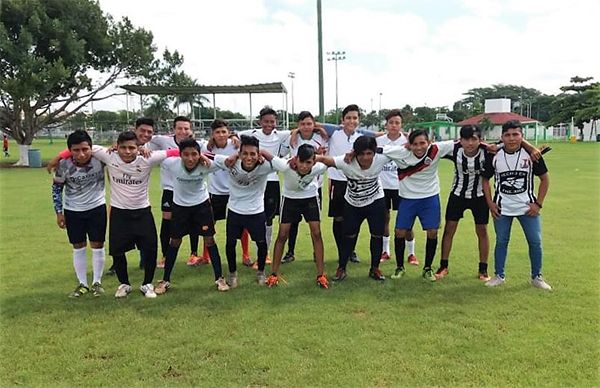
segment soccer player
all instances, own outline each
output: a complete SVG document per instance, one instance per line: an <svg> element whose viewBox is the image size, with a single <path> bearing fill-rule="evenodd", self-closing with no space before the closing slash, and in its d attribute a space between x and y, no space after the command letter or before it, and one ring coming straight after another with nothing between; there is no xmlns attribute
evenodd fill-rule
<svg viewBox="0 0 600 388"><path fill-rule="evenodd" d="M158 263L158 268L164 268L166 255L167 250L169 246L170 235L170 227L172 215L173 191L173 181L167 170L167 166L161 163L160 179L162 190L161 206L162 216L160 231L160 241L162 254L162 258ZM184 140L193 138L193 133L190 119L184 116L177 116L173 122L173 130L174 134L170 136L153 136L150 141L145 144L146 148L152 151L159 150L178 149L178 144ZM199 235L193 231L189 234L190 240L191 252L187 264L193 266L200 264L207 264L209 261L204 261L197 255ZM204 142L200 141L203 147Z"/></svg>
<svg viewBox="0 0 600 388"><path fill-rule="evenodd" d="M257 244L257 270L256 277L258 285L264 285L266 279L264 271L267 253L265 205L263 199L268 177L275 170L270 161L259 163L260 155L272 157L269 153L259 149L259 141L256 137L244 135L240 136L241 143L239 153L227 157L223 155L215 155L214 164L220 168L228 171L230 195L227 207L226 242L226 253L229 271L227 282L231 288L237 287L238 283L236 260L236 241L241 237L243 229L247 229L252 239Z"/></svg>
<svg viewBox="0 0 600 388"><path fill-rule="evenodd" d="M399 186L398 180L397 165L392 161L385 165L380 176L384 193L386 206L385 221L383 239L383 251L381 261L386 261L390 259L390 233L389 229L390 215L392 210L398 210L399 196L398 192ZM402 132L402 126L403 118L400 109L393 109L385 116L386 122L385 127L386 131L385 136L377 137L377 143L379 147L390 146L401 146L407 143L407 138ZM410 229L406 236L406 245L408 249L408 263L414 265L420 264L414 252L414 235Z"/></svg>
<svg viewBox="0 0 600 388"><path fill-rule="evenodd" d="M4 157L10 157L9 150L9 142L8 137L5 133L3 136L3 149Z"/></svg>
<svg viewBox="0 0 600 388"><path fill-rule="evenodd" d="M105 197L104 165L98 160L92 157L92 140L86 131L78 130L69 135L67 139L67 146L73 157L59 161L53 181L52 191L54 207L59 228L66 229L69 241L73 246L73 264L79 284L69 296L73 298L81 297L90 291L87 279L87 264L86 253L87 239L89 238L92 255L93 278L91 290L94 296L99 296L105 293L102 284L102 274L105 261L105 254L104 245L107 221ZM63 188L65 194L63 203Z"/></svg>
<svg viewBox="0 0 600 388"><path fill-rule="evenodd" d="M316 151L311 144L301 144L297 150L297 156L292 158L293 163L289 164L282 159L274 158L273 163L279 171L283 171L283 198L278 235L275 243L273 255L272 273L267 280L267 286L272 287L278 284L278 274L285 243L288 238L292 223L298 224L303 215L309 225L314 251L314 255L317 268L317 285L323 288L328 288L328 281L324 269L324 251L320 227L320 202L318 196L318 183L317 178L326 171L327 167L321 163L316 163L315 155Z"/></svg>
<svg viewBox="0 0 600 388"><path fill-rule="evenodd" d="M496 236L496 242L494 254L495 276L484 284L489 287L495 287L505 283L505 265L513 218L518 220L524 232L529 248L529 256L531 264L531 284L535 287L545 290L552 290L551 286L542 278L542 245L540 212L549 188L549 176L547 168L541 156L537 162L533 162L530 153L522 147L523 139L522 127L520 122L516 120L509 120L502 126L502 139L504 147L499 150L493 158L488 158L484 174L483 189L488 206L493 217ZM534 176L538 177L540 182L536 196L534 192ZM489 181L493 176L495 183L495 193L492 197Z"/></svg>
<svg viewBox="0 0 600 388"><path fill-rule="evenodd" d="M229 287L222 276L221 260L214 238L215 231L212 210L206 184L206 179L210 171L217 167L206 167L202 165L201 149L199 144L194 139L187 139L179 142L180 158L170 158L161 162L172 179L173 194L172 219L172 224L170 228L171 239L166 254L166 261L163 279L158 284L155 290L156 294L165 294L171 286L170 278L181 242L184 235L200 233L205 240L213 268L216 286L219 291L228 291Z"/></svg>

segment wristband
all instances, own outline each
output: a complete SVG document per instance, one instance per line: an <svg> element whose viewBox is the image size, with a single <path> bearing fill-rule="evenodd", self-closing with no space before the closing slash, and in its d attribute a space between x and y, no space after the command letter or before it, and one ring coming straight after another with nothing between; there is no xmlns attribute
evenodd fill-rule
<svg viewBox="0 0 600 388"><path fill-rule="evenodd" d="M542 205L536 200L534 203L541 209L542 209Z"/></svg>

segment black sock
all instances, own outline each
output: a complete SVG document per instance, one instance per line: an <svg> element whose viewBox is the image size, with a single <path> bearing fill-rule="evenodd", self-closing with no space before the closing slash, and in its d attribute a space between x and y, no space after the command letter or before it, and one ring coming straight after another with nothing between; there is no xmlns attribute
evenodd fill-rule
<svg viewBox="0 0 600 388"><path fill-rule="evenodd" d="M371 268L378 268L380 263L382 252L382 236L376 237L371 236L370 241L371 264Z"/></svg>
<svg viewBox="0 0 600 388"><path fill-rule="evenodd" d="M488 263L486 262L480 262L479 265L479 273L487 273L488 265Z"/></svg>
<svg viewBox="0 0 600 388"><path fill-rule="evenodd" d="M440 268L448 268L448 260L446 259L441 259L440 262Z"/></svg>
<svg viewBox="0 0 600 388"><path fill-rule="evenodd" d="M120 255L113 255L113 266L118 279L121 284L125 284L130 285L128 277L127 267L127 263L125 253Z"/></svg>
<svg viewBox="0 0 600 388"><path fill-rule="evenodd" d="M151 284L153 281L156 268L157 256L157 252L155 248L151 250L144 250L144 280L143 284Z"/></svg>
<svg viewBox="0 0 600 388"><path fill-rule="evenodd" d="M190 246L191 254L198 256L199 234L190 234L189 239L190 237Z"/></svg>
<svg viewBox="0 0 600 388"><path fill-rule="evenodd" d="M160 230L160 239L162 255L166 258L166 254L169 247L170 237L170 232L171 220L167 219L162 219Z"/></svg>
<svg viewBox="0 0 600 388"><path fill-rule="evenodd" d="M334 219L332 228L335 242L338 250L338 254L340 254L343 249L343 247L345 240L343 233L343 222L339 221L337 221Z"/></svg>
<svg viewBox="0 0 600 388"><path fill-rule="evenodd" d="M207 247L209 253L212 266L215 277L215 280L218 280L221 276L222 278L222 271L221 260L217 245L213 243L213 245Z"/></svg>
<svg viewBox="0 0 600 388"><path fill-rule="evenodd" d="M229 272L232 273L236 271L236 247L237 241L238 240L234 239L227 238L226 243L226 254L228 265Z"/></svg>
<svg viewBox="0 0 600 388"><path fill-rule="evenodd" d="M295 248L298 232L299 223L293 223L291 224L289 232L288 249L288 253L292 254L293 255L295 251Z"/></svg>
<svg viewBox="0 0 600 388"><path fill-rule="evenodd" d="M178 252L179 247L177 247L169 246L166 253L165 258L166 258L164 270L163 280L168 281L170 281L170 275L174 267Z"/></svg>
<svg viewBox="0 0 600 388"><path fill-rule="evenodd" d="M405 238L395 237L394 240L394 245L396 258L397 268L403 268L404 266L404 254L406 242Z"/></svg>
<svg viewBox="0 0 600 388"><path fill-rule="evenodd" d="M432 239L428 238L427 237L426 246L426 255L425 260L424 269L430 269L433 262L437 246L437 238Z"/></svg>
<svg viewBox="0 0 600 388"><path fill-rule="evenodd" d="M258 270L260 271L264 271L265 267L267 253L267 249L268 250L266 241L259 241L261 242L256 242L257 248L257 262Z"/></svg>

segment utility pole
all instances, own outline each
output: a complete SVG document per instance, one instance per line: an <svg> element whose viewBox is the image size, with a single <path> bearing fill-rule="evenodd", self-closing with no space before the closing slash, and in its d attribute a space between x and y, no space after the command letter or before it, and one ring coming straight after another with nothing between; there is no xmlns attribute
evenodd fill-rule
<svg viewBox="0 0 600 388"><path fill-rule="evenodd" d="M335 98L336 120L336 124L339 124L339 118L338 95L338 61L344 60L346 59L345 55L345 51L335 51L326 53L331 57L326 58L329 61L335 61Z"/></svg>
<svg viewBox="0 0 600 388"><path fill-rule="evenodd" d="M291 78L291 105L292 117L294 114L294 83L295 73L293 72L289 72L288 75L289 78Z"/></svg>
<svg viewBox="0 0 600 388"><path fill-rule="evenodd" d="M318 59L319 97L319 111L320 121L324 122L325 118L324 107L324 98L323 63L323 58L322 35L322 25L321 4L321 0L317 0L317 10L318 32Z"/></svg>

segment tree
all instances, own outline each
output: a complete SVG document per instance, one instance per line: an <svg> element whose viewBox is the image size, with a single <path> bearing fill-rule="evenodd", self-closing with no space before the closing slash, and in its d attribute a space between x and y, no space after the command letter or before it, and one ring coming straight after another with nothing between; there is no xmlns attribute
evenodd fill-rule
<svg viewBox="0 0 600 388"><path fill-rule="evenodd" d="M28 165L27 151L36 133L46 127L65 120L90 102L110 97L100 94L117 80L126 77L135 79L150 77L157 66L153 56L152 33L143 29L134 27L126 17L116 23L111 16L104 14L96 1L86 0L5 0L0 3L0 102L7 112L7 125L13 138L21 145L21 157L18 165ZM90 76L91 71L102 75L94 79Z"/></svg>
<svg viewBox="0 0 600 388"><path fill-rule="evenodd" d="M422 107L416 107L414 110L414 114L415 122L428 122L435 121L437 110L437 109L424 106Z"/></svg>
<svg viewBox="0 0 600 388"><path fill-rule="evenodd" d="M598 90L600 83L596 82L592 82L593 77L583 77L575 76L570 79L571 84L560 88L563 93L559 94L552 104L552 115L546 124L553 125L560 123L568 123L573 120L575 127L579 128L580 132L579 137L583 140L583 127L586 122L600 118L600 108L598 104L600 97L598 97Z"/></svg>

